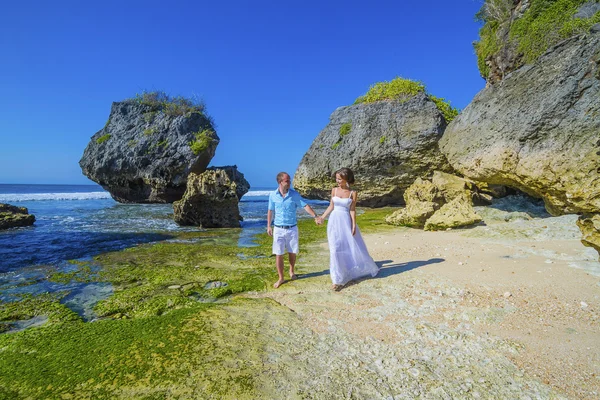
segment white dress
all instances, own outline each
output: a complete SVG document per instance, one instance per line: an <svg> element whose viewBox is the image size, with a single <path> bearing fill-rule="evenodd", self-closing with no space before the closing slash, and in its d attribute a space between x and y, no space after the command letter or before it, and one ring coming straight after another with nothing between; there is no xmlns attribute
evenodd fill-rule
<svg viewBox="0 0 600 400"><path fill-rule="evenodd" d="M379 270L377 266L369 254L357 225L354 237L352 234L351 227L350 207L352 200L351 198L341 198L334 195L333 200L334 208L329 217L327 227L327 233L330 252L330 273L333 284L344 285L350 281L365 276L376 276Z"/></svg>

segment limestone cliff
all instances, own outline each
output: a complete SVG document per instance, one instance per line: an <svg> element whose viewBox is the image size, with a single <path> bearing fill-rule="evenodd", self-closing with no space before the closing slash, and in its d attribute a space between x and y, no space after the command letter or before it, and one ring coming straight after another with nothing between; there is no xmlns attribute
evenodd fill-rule
<svg viewBox="0 0 600 400"><path fill-rule="evenodd" d="M294 188L307 198L328 199L335 182L331 174L341 167L349 167L354 171L356 180L355 188L360 192L358 205L377 207L393 204L403 204L403 193L414 181L418 177L430 177L434 170L450 172L453 170L438 148L438 141L446 126L446 120L436 105L426 93L420 93L406 100L383 100L372 103L358 104L339 108L331 114L329 123L320 133L302 159L294 177Z"/></svg>
<svg viewBox="0 0 600 400"><path fill-rule="evenodd" d="M181 199L185 190L188 176L191 172L203 173L215 153L219 140L211 121L201 110L192 108L184 112L173 107L170 103L150 104L133 99L122 102L113 103L107 125L93 135L80 161L80 165L84 174L110 192L115 201L130 203L169 203Z"/></svg>
<svg viewBox="0 0 600 400"><path fill-rule="evenodd" d="M533 64L522 67L503 80L501 84L483 89L447 128L440 142L440 148L454 168L465 176L474 180L514 187L534 196L543 198L549 212L555 215L582 212L600 212L600 79L600 33L576 36L557 45Z"/></svg>

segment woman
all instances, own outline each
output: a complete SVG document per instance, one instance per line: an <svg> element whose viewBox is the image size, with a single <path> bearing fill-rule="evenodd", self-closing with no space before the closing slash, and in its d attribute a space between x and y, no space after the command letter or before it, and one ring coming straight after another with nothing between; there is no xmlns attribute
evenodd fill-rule
<svg viewBox="0 0 600 400"><path fill-rule="evenodd" d="M318 220L320 224L325 218L330 215L327 227L328 240L330 251L330 273L334 290L339 291L346 284L352 280L369 275L374 277L378 272L378 268L369 254L356 222L356 205L357 193L351 189L350 184L354 184L354 174L349 168L342 168L335 173L337 187L332 189L330 205Z"/></svg>

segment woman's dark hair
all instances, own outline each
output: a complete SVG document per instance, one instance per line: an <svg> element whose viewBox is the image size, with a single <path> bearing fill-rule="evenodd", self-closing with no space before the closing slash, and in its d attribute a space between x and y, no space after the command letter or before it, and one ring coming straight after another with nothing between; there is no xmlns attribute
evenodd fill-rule
<svg viewBox="0 0 600 400"><path fill-rule="evenodd" d="M343 167L345 168L341 168L334 173L334 177L335 179L335 175L340 175L340 177L347 181L350 184L354 184L355 180L354 179L354 175L351 169L347 168Z"/></svg>

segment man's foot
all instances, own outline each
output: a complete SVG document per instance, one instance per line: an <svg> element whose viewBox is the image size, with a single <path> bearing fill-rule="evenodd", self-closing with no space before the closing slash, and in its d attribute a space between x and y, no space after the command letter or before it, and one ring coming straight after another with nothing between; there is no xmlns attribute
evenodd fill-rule
<svg viewBox="0 0 600 400"><path fill-rule="evenodd" d="M275 282L273 286L275 287L273 288L277 288L281 286L284 282L284 280L277 280L279 281Z"/></svg>
<svg viewBox="0 0 600 400"><path fill-rule="evenodd" d="M290 280L296 280L298 278L296 274L292 273L291 275L290 273Z"/></svg>

